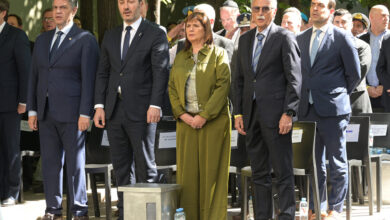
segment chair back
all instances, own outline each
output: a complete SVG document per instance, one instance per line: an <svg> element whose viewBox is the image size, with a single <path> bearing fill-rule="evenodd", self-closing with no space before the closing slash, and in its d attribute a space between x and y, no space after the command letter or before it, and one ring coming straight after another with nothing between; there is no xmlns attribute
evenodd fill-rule
<svg viewBox="0 0 390 220"><path fill-rule="evenodd" d="M110 147L108 146L102 146L102 141L104 133L106 134L104 130L105 129L97 128L92 122L91 129L88 133L87 131L86 140L86 164L111 164L111 158Z"/></svg>
<svg viewBox="0 0 390 220"><path fill-rule="evenodd" d="M293 167L297 169L303 169L308 170L312 169L313 165L313 157L312 157L315 144L316 128L316 122L309 122L299 121L293 123Z"/></svg>
<svg viewBox="0 0 390 220"><path fill-rule="evenodd" d="M368 159L369 155L369 133L370 121L370 117L366 116L352 116L350 119L349 125L347 129L347 141L346 145L347 155L348 161L353 159L358 160L362 160Z"/></svg>
<svg viewBox="0 0 390 220"><path fill-rule="evenodd" d="M170 118L164 119L167 117L163 117L163 119L158 123L157 127L155 143L155 159L157 166L161 166L174 165L176 164L176 121ZM166 139L163 138L163 135L168 138ZM160 144L160 140L165 142Z"/></svg>
<svg viewBox="0 0 390 220"><path fill-rule="evenodd" d="M379 137L374 130L374 138L373 147L387 148L388 150L390 147L390 137L389 133L390 125L390 113L362 113L364 114L359 114L359 116L366 116L370 117L370 127L381 125L383 126L387 126L387 130L385 134L381 134Z"/></svg>

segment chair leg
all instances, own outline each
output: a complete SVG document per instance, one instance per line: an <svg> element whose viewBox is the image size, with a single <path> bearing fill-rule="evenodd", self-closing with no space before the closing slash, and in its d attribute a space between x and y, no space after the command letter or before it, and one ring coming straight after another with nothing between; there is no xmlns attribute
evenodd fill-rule
<svg viewBox="0 0 390 220"><path fill-rule="evenodd" d="M351 202L352 196L351 197L352 186L351 182L352 178L352 168L350 164L348 162L348 186L346 202L346 219L349 220L351 219L351 206L352 200Z"/></svg>
<svg viewBox="0 0 390 220"><path fill-rule="evenodd" d="M23 189L24 191L23 187L24 189L23 184L23 157L21 154L21 170L20 181L20 185L19 190L20 190L18 198L18 203L23 203L24 201L24 194Z"/></svg>
<svg viewBox="0 0 390 220"><path fill-rule="evenodd" d="M367 192L368 197L369 209L369 215L373 215L374 204L373 203L373 198L372 181L372 173L370 160L369 159L365 161L365 170L368 193Z"/></svg>
<svg viewBox="0 0 390 220"><path fill-rule="evenodd" d="M96 183L96 179L93 173L88 174L90 175L91 186L93 199L95 215L95 217L100 217L99 203L98 198Z"/></svg>
<svg viewBox="0 0 390 220"><path fill-rule="evenodd" d="M108 166L105 173L105 188L106 212L106 219L109 220L111 219L111 170Z"/></svg>
<svg viewBox="0 0 390 220"><path fill-rule="evenodd" d="M241 212L242 214L241 219L243 219L243 220L247 218L248 199L248 178L245 176L241 174L241 187L242 197L241 208Z"/></svg>
<svg viewBox="0 0 390 220"><path fill-rule="evenodd" d="M311 175L311 180L313 193L314 205L314 212L317 213L321 213L320 202L318 186L318 181L316 173L316 171L315 170L313 175ZM320 220L321 219L321 215L316 215L316 220Z"/></svg>
<svg viewBox="0 0 390 220"><path fill-rule="evenodd" d="M65 182L66 186L66 192L67 200L66 198L67 204L66 219L68 220L72 220L72 207L71 203L72 203L70 199L69 192L70 192L69 187L67 179ZM66 174L65 170L64 168L64 171Z"/></svg>
<svg viewBox="0 0 390 220"><path fill-rule="evenodd" d="M310 175L306 175L306 195L307 203L310 204Z"/></svg>
<svg viewBox="0 0 390 220"><path fill-rule="evenodd" d="M362 166L358 166L357 169L358 170L357 173L358 184L357 185L358 190L359 204L364 205L364 198L363 189L362 172Z"/></svg>
<svg viewBox="0 0 390 220"><path fill-rule="evenodd" d="M376 181L377 189L377 212L379 212L381 211L382 203L382 162L381 157L379 157L376 164L377 166L376 172L377 178L377 183Z"/></svg>

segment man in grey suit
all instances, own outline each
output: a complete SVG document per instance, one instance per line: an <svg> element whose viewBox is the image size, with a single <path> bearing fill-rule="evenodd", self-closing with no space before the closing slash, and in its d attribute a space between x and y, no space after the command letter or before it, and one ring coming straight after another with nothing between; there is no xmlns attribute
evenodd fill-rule
<svg viewBox="0 0 390 220"><path fill-rule="evenodd" d="M239 133L246 136L246 145L251 164L255 198L255 213L256 219L272 219L272 187L271 168L276 175L277 185L279 192L279 206L280 211L278 219L283 220L287 219L293 220L295 215L294 177L292 163L292 146L291 133L293 117L298 110L301 84L300 52L294 34L289 31L278 26L273 23L277 9L277 0L253 0L252 5L252 15L257 26L240 37L234 83L234 104L235 126Z"/></svg>
<svg viewBox="0 0 390 220"><path fill-rule="evenodd" d="M141 17L142 0L118 0L118 7L124 24L106 32L101 47L101 57L98 68L95 89L95 111L94 122L97 127L102 128L106 126L111 149L111 156L115 173L117 185L121 186L133 183L140 183L155 182L157 178L157 168L155 163L154 152L154 144L156 128L162 114L161 109L163 102L163 96L167 88L169 74L168 69L169 59L167 38L165 32L156 25L149 22ZM123 193L118 193L119 200L118 204L119 212L119 219L123 219ZM134 174L132 166L134 161L135 168Z"/></svg>
<svg viewBox="0 0 390 220"><path fill-rule="evenodd" d="M366 78L367 73L370 67L371 61L371 50L369 44L355 37L354 38L360 62L361 78L360 82L350 96L350 100L352 111L352 115L357 115L360 113L372 113L371 102L367 91ZM334 25L352 33L352 29L353 25L352 16L346 9L337 9L334 14L333 23Z"/></svg>
<svg viewBox="0 0 390 220"><path fill-rule="evenodd" d="M348 168L346 150L346 129L350 117L351 109L349 96L354 90L360 81L360 72L359 59L352 34L336 27L329 23L335 10L336 3L335 0L311 0L310 16L313 22L313 28L308 29L300 34L297 38L301 53L301 59L302 75L303 79L301 100L298 115L300 120L317 122L317 126L315 151L321 207L321 213L315 213L324 217L328 216L339 219L342 211L348 185ZM327 198L326 194L326 181L327 177L326 164L326 157L328 158L330 171L329 177L332 188ZM313 199L310 199L310 211L314 206ZM328 204L329 206L329 211L327 214Z"/></svg>

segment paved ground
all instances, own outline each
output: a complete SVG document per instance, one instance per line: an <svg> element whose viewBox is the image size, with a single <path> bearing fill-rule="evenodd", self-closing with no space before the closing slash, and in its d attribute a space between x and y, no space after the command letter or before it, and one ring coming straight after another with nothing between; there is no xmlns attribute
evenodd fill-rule
<svg viewBox="0 0 390 220"><path fill-rule="evenodd" d="M31 192L25 192L25 203L10 207L2 207L0 210L2 217L0 215L0 220L39 220L44 213L45 205L44 194L35 194ZM367 204L364 206L354 204L352 211L352 220L390 220L390 205L384 205L381 213L377 213L375 212L373 216L368 216L368 208ZM101 217L95 217L92 202L92 198L91 193L88 193L90 204L89 212L91 219L96 220L101 220L105 219L105 208L104 189L99 189L100 199L101 203L100 204ZM228 214L228 220L234 220L239 218L233 217L240 214L240 208L230 208L227 210ZM114 214L116 207L115 208L116 200L116 190L113 188L112 193L113 206L112 209ZM64 207L64 216L65 214L66 207ZM374 211L376 211L376 207L375 205Z"/></svg>

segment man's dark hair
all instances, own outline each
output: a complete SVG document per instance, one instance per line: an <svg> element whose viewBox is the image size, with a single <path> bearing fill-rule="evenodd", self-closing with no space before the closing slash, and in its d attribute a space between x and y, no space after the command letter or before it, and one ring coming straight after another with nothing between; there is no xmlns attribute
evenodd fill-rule
<svg viewBox="0 0 390 220"><path fill-rule="evenodd" d="M42 16L41 16L43 20L44 18L45 13L53 11L54 10L50 7L51 8L47 8L42 12Z"/></svg>
<svg viewBox="0 0 390 220"><path fill-rule="evenodd" d="M0 12L6 11L6 14L4 19L6 22L7 18L7 17L9 9L9 2L6 0L0 0Z"/></svg>
<svg viewBox="0 0 390 220"><path fill-rule="evenodd" d="M24 24L23 23L21 17L15 14L9 14L7 18L11 17L11 16L16 18L19 28L20 27Z"/></svg>
<svg viewBox="0 0 390 220"><path fill-rule="evenodd" d="M329 0L328 7L328 9L335 9L336 7L336 0Z"/></svg>
<svg viewBox="0 0 390 220"><path fill-rule="evenodd" d="M78 7L78 1L76 0L68 0L68 1L70 4L72 8Z"/></svg>
<svg viewBox="0 0 390 220"><path fill-rule="evenodd" d="M335 10L335 11L333 15L333 19L338 16L342 16L347 15L348 19L348 20L352 22L352 16L350 12L348 10L344 9L340 8L342 9L339 9Z"/></svg>

